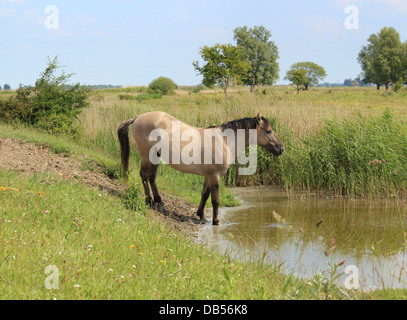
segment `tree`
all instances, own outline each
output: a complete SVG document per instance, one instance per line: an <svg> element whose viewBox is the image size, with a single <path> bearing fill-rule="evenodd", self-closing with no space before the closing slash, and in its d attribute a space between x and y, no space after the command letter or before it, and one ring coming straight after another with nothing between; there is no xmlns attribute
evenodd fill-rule
<svg viewBox="0 0 407 320"><path fill-rule="evenodd" d="M322 80L326 77L326 73L323 67L320 66L312 62L299 62L292 65L287 73L287 76L292 75L291 71L296 70L300 70L304 71L300 73L295 73L297 79L304 79L303 83L301 84L304 86L304 90L308 90L309 86L312 85L318 84L320 80ZM305 74L305 78L299 76L303 73Z"/></svg>
<svg viewBox="0 0 407 320"><path fill-rule="evenodd" d="M271 32L261 25L248 29L247 26L235 28L234 33L234 39L237 43L237 46L242 48L243 52L243 57L249 62L250 66L247 77L244 81L245 84L251 86L251 91L253 91L254 87L259 84L264 85L273 85L279 78L279 65L277 61L279 58L279 54L278 49L274 42L270 40L271 36Z"/></svg>
<svg viewBox="0 0 407 320"><path fill-rule="evenodd" d="M291 69L287 71L287 73L285 79L290 81L293 84L297 86L297 92L299 93L301 88L303 88L305 83L308 81L307 77L306 70L302 69Z"/></svg>
<svg viewBox="0 0 407 320"><path fill-rule="evenodd" d="M170 78L164 77L159 77L151 82L149 85L150 89L155 91L158 90L164 95L170 94L173 93L177 86Z"/></svg>
<svg viewBox="0 0 407 320"><path fill-rule="evenodd" d="M230 44L218 44L212 47L204 46L200 51L201 56L205 63L202 67L200 67L198 61L193 62L196 71L203 76L203 84L208 87L212 87L217 84L222 86L227 99L227 89L231 83L240 84L245 78L250 67L249 63L244 60L242 49Z"/></svg>
<svg viewBox="0 0 407 320"><path fill-rule="evenodd" d="M45 130L50 133L60 133L69 134L73 136L79 136L81 129L75 122L81 110L89 105L88 99L89 89L80 85L79 83L67 86L67 82L73 74L65 74L63 70L57 76L56 71L61 68L56 57L53 59L48 59L48 64L44 72L40 73L40 78L35 82L35 86L24 87L20 85L15 94L6 101L0 101L0 119L7 122L12 122L16 121L25 123Z"/></svg>
<svg viewBox="0 0 407 320"><path fill-rule="evenodd" d="M3 88L5 89L3 90L10 90L11 88L12 87L8 84L4 84Z"/></svg>
<svg viewBox="0 0 407 320"><path fill-rule="evenodd" d="M401 76L402 83L407 84L407 39L402 45L402 78Z"/></svg>
<svg viewBox="0 0 407 320"><path fill-rule="evenodd" d="M401 42L399 33L393 27L383 27L378 34L372 34L368 39L368 44L362 47L362 50L359 52L358 59L362 69L363 81L366 83L375 83L379 91L382 84L386 85L387 90L390 82L394 83L402 79L406 81L407 76L406 72L407 66L407 50L406 48L407 44Z"/></svg>

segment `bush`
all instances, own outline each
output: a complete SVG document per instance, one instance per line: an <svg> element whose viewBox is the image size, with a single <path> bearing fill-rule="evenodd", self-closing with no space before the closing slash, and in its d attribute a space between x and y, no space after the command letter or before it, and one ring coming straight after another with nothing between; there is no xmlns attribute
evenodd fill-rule
<svg viewBox="0 0 407 320"><path fill-rule="evenodd" d="M67 75L62 71L60 77L54 74L59 67L57 57L52 60L48 60L48 66L36 82L34 87L21 87L16 90L16 95L12 97L7 101L0 102L0 119L7 122L13 122L15 121L43 129L51 133L67 133L73 136L80 135L81 129L75 123L76 118L83 108L88 106L88 96L90 91L78 83L70 86L65 85L72 74Z"/></svg>
<svg viewBox="0 0 407 320"><path fill-rule="evenodd" d="M163 77L159 77L151 82L149 85L149 89L150 89L156 92L157 92L158 89L163 95L173 94L175 89L177 88L177 85L169 78Z"/></svg>

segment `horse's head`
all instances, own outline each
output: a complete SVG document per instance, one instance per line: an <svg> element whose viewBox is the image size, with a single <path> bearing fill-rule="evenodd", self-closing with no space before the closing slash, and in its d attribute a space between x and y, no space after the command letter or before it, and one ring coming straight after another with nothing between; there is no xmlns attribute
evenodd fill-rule
<svg viewBox="0 0 407 320"><path fill-rule="evenodd" d="M281 156L284 151L284 147L280 139L276 135L271 126L269 121L258 113L257 118L257 144L262 147L269 152L273 153L274 156Z"/></svg>

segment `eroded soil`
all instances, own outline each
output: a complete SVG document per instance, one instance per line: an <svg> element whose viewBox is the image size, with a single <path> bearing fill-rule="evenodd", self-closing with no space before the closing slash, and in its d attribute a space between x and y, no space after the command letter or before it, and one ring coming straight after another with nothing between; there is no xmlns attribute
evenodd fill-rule
<svg viewBox="0 0 407 320"><path fill-rule="evenodd" d="M23 178L38 172L49 172L63 179L74 182L78 181L84 184L101 190L120 197L126 189L125 185L117 180L111 179L104 174L103 168L90 159L90 157L84 154L78 154L67 157L63 155L53 153L47 145L38 145L31 143L27 143L13 139L0 137L0 166L10 170L19 172ZM196 207L181 199L178 199L170 195L161 194L166 208L159 210L152 209L152 216L161 222L168 225L190 237L194 237L199 228L201 222L196 216ZM52 183L52 181L44 181L44 183Z"/></svg>

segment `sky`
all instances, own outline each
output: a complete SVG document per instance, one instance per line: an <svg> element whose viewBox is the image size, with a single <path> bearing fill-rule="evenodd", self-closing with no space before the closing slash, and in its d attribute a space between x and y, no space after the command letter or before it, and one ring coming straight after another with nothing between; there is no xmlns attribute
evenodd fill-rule
<svg viewBox="0 0 407 320"><path fill-rule="evenodd" d="M262 25L270 31L279 51L280 79L277 84L287 84L284 78L287 71L294 62L311 61L324 67L327 73L326 82L341 83L346 79L357 77L361 71L357 56L370 34L379 32L382 27L393 27L399 32L402 41L407 41L407 0L313 0L307 1L215 0L157 0L153 1L127 0L70 1L62 0L0 0L0 85L9 84L16 89L20 84L33 85L47 65L47 59L57 56L66 73L75 73L70 81L88 85L107 84L129 86L147 85L154 79L160 76L170 77L179 85L196 85L201 83L202 77L195 72L192 62L197 60L201 62L199 51L202 46L228 43L235 44L233 29L244 26L252 27Z"/></svg>

